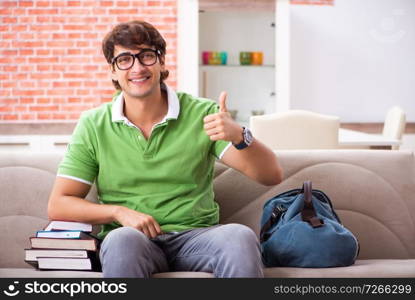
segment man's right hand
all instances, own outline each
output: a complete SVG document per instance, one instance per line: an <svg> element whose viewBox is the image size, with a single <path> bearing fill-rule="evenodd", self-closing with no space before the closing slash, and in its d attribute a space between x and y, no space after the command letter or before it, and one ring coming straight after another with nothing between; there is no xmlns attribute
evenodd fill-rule
<svg viewBox="0 0 415 300"><path fill-rule="evenodd" d="M161 228L157 222L152 216L142 213L136 211L123 206L117 206L115 210L114 216L116 221L125 227L132 227L137 229L144 233L148 238L154 238L158 235L162 234Z"/></svg>

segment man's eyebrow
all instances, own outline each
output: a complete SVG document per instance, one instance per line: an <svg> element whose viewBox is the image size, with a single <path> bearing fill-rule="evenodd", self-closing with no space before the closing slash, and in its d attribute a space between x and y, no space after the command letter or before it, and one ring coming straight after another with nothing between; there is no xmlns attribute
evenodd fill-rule
<svg viewBox="0 0 415 300"><path fill-rule="evenodd" d="M154 50L154 49L149 48L145 47L141 47L133 50L136 50L140 51L149 49ZM128 52L123 52L117 55L116 56L116 57L121 55L128 54L134 55L134 53L127 51Z"/></svg>
<svg viewBox="0 0 415 300"><path fill-rule="evenodd" d="M114 57L118 57L122 55L133 55L133 53L129 52L123 52L119 54Z"/></svg>

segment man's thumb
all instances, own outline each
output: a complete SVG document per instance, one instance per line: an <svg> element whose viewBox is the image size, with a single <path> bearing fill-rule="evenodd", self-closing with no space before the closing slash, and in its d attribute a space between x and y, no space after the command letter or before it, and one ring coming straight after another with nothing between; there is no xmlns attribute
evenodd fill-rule
<svg viewBox="0 0 415 300"><path fill-rule="evenodd" d="M226 101L227 94L224 90L223 93L222 91L219 97L219 102L220 112L227 112Z"/></svg>

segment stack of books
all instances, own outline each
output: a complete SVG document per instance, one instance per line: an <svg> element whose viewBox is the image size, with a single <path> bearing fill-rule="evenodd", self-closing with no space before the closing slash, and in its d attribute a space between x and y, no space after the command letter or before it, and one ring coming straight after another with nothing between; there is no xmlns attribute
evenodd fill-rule
<svg viewBox="0 0 415 300"><path fill-rule="evenodd" d="M92 225L78 222L56 221L51 221L44 230L37 231L35 236L30 238L31 249L25 249L25 262L41 270L73 270L100 271L101 267L98 255L98 250L99 240L95 237L91 235L92 229Z"/></svg>

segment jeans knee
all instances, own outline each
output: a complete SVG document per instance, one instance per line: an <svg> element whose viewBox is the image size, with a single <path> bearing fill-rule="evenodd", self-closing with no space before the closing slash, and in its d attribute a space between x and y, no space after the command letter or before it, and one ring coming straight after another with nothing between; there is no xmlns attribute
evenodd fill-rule
<svg viewBox="0 0 415 300"><path fill-rule="evenodd" d="M258 238L252 229L244 225L238 224L228 224L223 226L224 238L226 235L226 240L218 258L218 265L215 271L218 277L263 277L260 249Z"/></svg>
<svg viewBox="0 0 415 300"><path fill-rule="evenodd" d="M223 225L228 241L228 243L232 243L235 245L239 245L243 247L250 246L255 246L255 247L259 245L258 239L256 235L252 229L245 225L239 224L226 224L228 225Z"/></svg>
<svg viewBox="0 0 415 300"><path fill-rule="evenodd" d="M120 227L109 232L102 243L101 248L104 251L108 249L116 250L122 252L123 250L131 252L132 249L137 248L144 245L148 242L148 238L140 231L136 229L129 227Z"/></svg>

